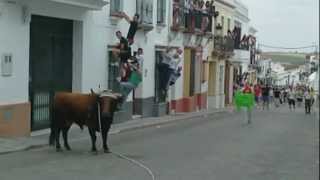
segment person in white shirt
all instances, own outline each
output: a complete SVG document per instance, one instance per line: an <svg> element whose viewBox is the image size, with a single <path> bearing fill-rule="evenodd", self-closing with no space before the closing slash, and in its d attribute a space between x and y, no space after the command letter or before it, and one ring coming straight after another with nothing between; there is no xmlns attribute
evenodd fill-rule
<svg viewBox="0 0 320 180"><path fill-rule="evenodd" d="M311 102L312 98L310 90L311 89L307 89L304 94L305 106L305 113L307 114L311 114L310 110L311 108Z"/></svg>
<svg viewBox="0 0 320 180"><path fill-rule="evenodd" d="M136 57L139 65L140 70L142 71L143 69L143 64L144 60L143 53L143 49L142 48L138 48L137 55Z"/></svg>
<svg viewBox="0 0 320 180"><path fill-rule="evenodd" d="M293 106L293 109L295 109L295 104L296 94L293 88L290 88L289 92L288 93L288 97L289 109L291 110Z"/></svg>
<svg viewBox="0 0 320 180"><path fill-rule="evenodd" d="M273 103L274 101L274 94L273 87L271 86L269 91L270 99L270 103Z"/></svg>
<svg viewBox="0 0 320 180"><path fill-rule="evenodd" d="M182 53L183 53L182 49L178 48L168 48L166 52L163 53L163 58L162 62L166 67L162 68L164 69L163 74L163 79L165 83L166 84L163 84L165 90L167 90L171 83L172 84L174 84L174 82L172 83L173 78L174 79L176 80L178 78L172 77L179 73L176 72L179 71L178 66L180 63L182 59Z"/></svg>

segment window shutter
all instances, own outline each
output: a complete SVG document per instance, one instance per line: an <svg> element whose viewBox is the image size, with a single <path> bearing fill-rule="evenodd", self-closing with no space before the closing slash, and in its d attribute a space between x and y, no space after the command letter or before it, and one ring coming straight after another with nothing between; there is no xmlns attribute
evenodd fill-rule
<svg viewBox="0 0 320 180"><path fill-rule="evenodd" d="M161 11L162 9L161 8L162 0L157 0L157 23L161 23L162 22L161 19Z"/></svg>
<svg viewBox="0 0 320 180"><path fill-rule="evenodd" d="M166 12L166 1L165 0L160 2L162 2L162 23L167 23L165 22Z"/></svg>

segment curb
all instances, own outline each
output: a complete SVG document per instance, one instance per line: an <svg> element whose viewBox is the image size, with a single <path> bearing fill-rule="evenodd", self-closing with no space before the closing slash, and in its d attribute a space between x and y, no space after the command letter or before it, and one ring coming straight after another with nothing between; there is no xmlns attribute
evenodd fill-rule
<svg viewBox="0 0 320 180"><path fill-rule="evenodd" d="M188 120L199 117L203 116L205 117L211 115L218 115L222 113L227 112L227 109L221 109L223 110L218 110L214 112L206 111L197 113L193 115L187 115L189 114L178 116L180 115L172 115L167 117L170 117L164 120L158 120L150 121L150 123L143 123L141 124L137 123L131 126L125 127L121 127L121 124L119 124L120 127L118 127L109 131L109 135L113 135L125 132L141 129L157 126L166 124L170 124L178 122L184 120ZM0 152L0 155L10 154L11 153L27 151L29 150L41 148L49 146L48 143L40 143L38 144L33 144L15 148L14 149ZM74 142L82 140L88 138L79 138L81 139L70 140L70 142Z"/></svg>

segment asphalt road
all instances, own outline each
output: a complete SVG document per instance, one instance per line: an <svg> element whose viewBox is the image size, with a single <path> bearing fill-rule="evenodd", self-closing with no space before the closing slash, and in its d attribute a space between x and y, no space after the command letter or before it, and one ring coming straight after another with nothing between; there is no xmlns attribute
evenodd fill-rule
<svg viewBox="0 0 320 180"><path fill-rule="evenodd" d="M158 180L280 180L315 180L319 178L319 120L315 114L305 115L301 108L291 113L287 107L266 111L256 110L253 115L253 125L245 125L244 115L240 113L230 113L181 121L160 126L126 132L110 136L110 147L112 151L124 154L129 157L142 162L152 170ZM89 139L70 143L74 151L58 153L48 147L10 154L0 156L0 180L61 180L91 180L151 180L150 176L144 169L118 157L112 154L103 154L101 150L98 155L94 155L89 152L90 144Z"/></svg>

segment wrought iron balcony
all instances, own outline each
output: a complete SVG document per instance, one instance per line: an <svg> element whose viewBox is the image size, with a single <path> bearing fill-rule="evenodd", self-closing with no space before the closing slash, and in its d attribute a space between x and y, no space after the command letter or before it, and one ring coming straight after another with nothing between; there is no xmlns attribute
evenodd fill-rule
<svg viewBox="0 0 320 180"><path fill-rule="evenodd" d="M136 4L136 8L137 12L136 13L140 15L140 18L139 29L141 29L145 31L149 31L153 29L154 28L153 21L153 1L147 0L137 0Z"/></svg>
<svg viewBox="0 0 320 180"><path fill-rule="evenodd" d="M217 52L222 53L228 55L232 55L234 50L234 41L231 37L227 36L220 36L216 35L215 37L214 35L214 50Z"/></svg>
<svg viewBox="0 0 320 180"><path fill-rule="evenodd" d="M183 31L186 33L198 33L203 34L208 33L212 33L212 28L213 18L215 14L215 8L212 4L207 8L203 11L205 7L199 8L195 8L194 5L190 4L185 4L185 1L181 0L174 0L173 3L173 13L172 24L171 29L174 31Z"/></svg>

